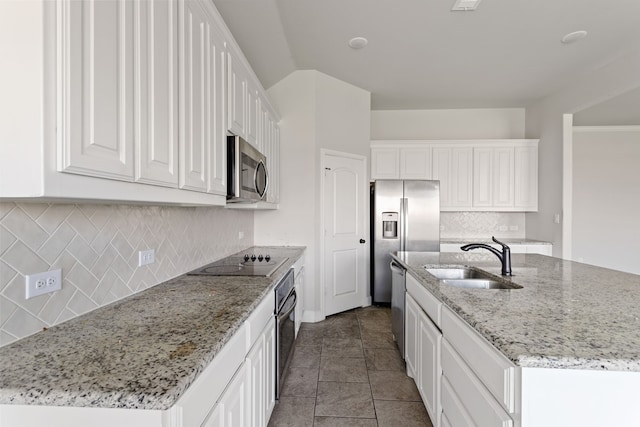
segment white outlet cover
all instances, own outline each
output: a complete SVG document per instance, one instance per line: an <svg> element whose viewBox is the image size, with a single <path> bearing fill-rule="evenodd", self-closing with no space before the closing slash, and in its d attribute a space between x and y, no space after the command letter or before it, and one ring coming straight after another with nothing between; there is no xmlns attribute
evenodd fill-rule
<svg viewBox="0 0 640 427"><path fill-rule="evenodd" d="M151 249L147 250L139 251L139 262L138 266L140 267L146 265L155 263L155 251L154 249Z"/></svg>
<svg viewBox="0 0 640 427"><path fill-rule="evenodd" d="M28 299L41 295L57 291L62 288L61 269L58 269L49 271L25 276L25 298Z"/></svg>

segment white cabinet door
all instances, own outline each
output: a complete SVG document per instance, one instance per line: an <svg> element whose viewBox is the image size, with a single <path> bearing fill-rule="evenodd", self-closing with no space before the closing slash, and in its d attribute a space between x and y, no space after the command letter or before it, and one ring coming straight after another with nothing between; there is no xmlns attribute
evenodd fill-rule
<svg viewBox="0 0 640 427"><path fill-rule="evenodd" d="M492 194L493 156L493 148L473 148L473 207L488 207L492 206Z"/></svg>
<svg viewBox="0 0 640 427"><path fill-rule="evenodd" d="M248 88L248 78L245 70L240 60L235 51L231 50L228 53L228 78L227 82L228 86L228 106L227 110L228 114L228 129L231 133L241 136L246 139L247 130L246 117L247 96Z"/></svg>
<svg viewBox="0 0 640 427"><path fill-rule="evenodd" d="M227 142L226 109L226 60L227 56L224 36L216 30L212 30L209 40L208 66L207 66L209 82L209 101L211 102L209 114L209 127L208 166L208 183L207 192L226 196L227 190L226 183L227 179L226 174L227 169L226 160Z"/></svg>
<svg viewBox="0 0 640 427"><path fill-rule="evenodd" d="M399 160L399 149L395 148L371 148L371 179L400 179Z"/></svg>
<svg viewBox="0 0 640 427"><path fill-rule="evenodd" d="M514 204L516 208L527 211L537 211L538 207L538 149L537 144L534 146L516 147L514 153L515 175L514 179L515 193L515 199Z"/></svg>
<svg viewBox="0 0 640 427"><path fill-rule="evenodd" d="M62 171L119 180L133 181L134 172L134 3L123 1L74 1L59 3L61 44L59 57L62 89L59 115L60 155L58 169Z"/></svg>
<svg viewBox="0 0 640 427"><path fill-rule="evenodd" d="M275 374L276 370L275 359L275 320L271 318L247 356L246 361L247 367L249 374L249 393L250 399L248 403L250 411L251 426L258 427L265 427L268 423L269 418L275 404Z"/></svg>
<svg viewBox="0 0 640 427"><path fill-rule="evenodd" d="M440 362L442 334L438 328L432 322L427 315L420 311L419 327L418 376L417 385L425 406L434 425L439 425L438 420L440 416L440 395L442 368Z"/></svg>
<svg viewBox="0 0 640 427"><path fill-rule="evenodd" d="M400 148L400 179L431 179L431 151L430 147L418 147L414 148Z"/></svg>
<svg viewBox="0 0 640 427"><path fill-rule="evenodd" d="M472 147L433 147L432 174L432 179L436 180L440 180L441 204L441 208L449 208L449 210L460 210L460 208L471 207L472 203L473 178L472 171L473 164L472 159Z"/></svg>
<svg viewBox="0 0 640 427"><path fill-rule="evenodd" d="M262 334L258 339L254 346L247 356L246 360L250 377L250 398L249 405L251 408L251 421L250 425L257 427L265 427L265 406L266 402L265 391L265 373L267 368L265 362L265 340Z"/></svg>
<svg viewBox="0 0 640 427"><path fill-rule="evenodd" d="M246 140L256 148L257 148L259 152L263 153L263 148L259 143L258 135L260 126L261 118L260 110L261 112L260 100L258 94L258 90L251 80L247 79L246 111L246 123L245 127L246 131Z"/></svg>
<svg viewBox="0 0 640 427"><path fill-rule="evenodd" d="M419 361L418 359L419 337L419 319L420 307L410 295L406 293L405 318L405 358L407 371L407 375L413 378L418 384L419 378L417 369Z"/></svg>
<svg viewBox="0 0 640 427"><path fill-rule="evenodd" d="M492 203L494 207L514 207L514 147L500 147L493 150Z"/></svg>
<svg viewBox="0 0 640 427"><path fill-rule="evenodd" d="M221 406L222 416L223 423L222 426L227 427L241 427L250 425L251 413L250 394L249 390L250 380L247 367L249 365L245 363L239 368L234 377L222 396L217 405Z"/></svg>
<svg viewBox="0 0 640 427"><path fill-rule="evenodd" d="M514 204L514 147L485 147L485 148L473 148L474 156L473 173L474 177L473 186L473 206L483 208L511 208Z"/></svg>
<svg viewBox="0 0 640 427"><path fill-rule="evenodd" d="M204 2L193 0L185 0L181 5L180 27L181 39L180 53L181 77L180 151L180 188L197 191L207 192L208 147L214 125L211 112L212 94L212 86L209 77L211 73L209 56L212 48L212 23Z"/></svg>
<svg viewBox="0 0 640 427"><path fill-rule="evenodd" d="M264 359L265 363L264 382L265 392L264 394L265 402L264 406L265 410L265 425L267 425L276 403L275 396L276 372L277 368L276 363L276 336L275 319L271 324L271 326L265 329L264 338Z"/></svg>
<svg viewBox="0 0 640 427"><path fill-rule="evenodd" d="M178 14L177 3L171 0L161 0L153 2L141 1L135 2L136 82L135 117L135 180L139 182L172 187L178 187L178 46L177 42Z"/></svg>

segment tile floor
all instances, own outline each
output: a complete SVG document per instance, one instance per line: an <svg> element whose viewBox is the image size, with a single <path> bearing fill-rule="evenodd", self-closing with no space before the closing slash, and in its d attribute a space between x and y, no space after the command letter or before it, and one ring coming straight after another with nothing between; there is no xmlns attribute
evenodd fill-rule
<svg viewBox="0 0 640 427"><path fill-rule="evenodd" d="M428 426L432 425L413 380L405 375L405 365L392 338L391 330L390 309L385 307L366 307L327 317L325 321L313 324L302 324L296 343L294 355L282 391L280 400L276 405L268 427L341 426L380 426Z"/></svg>

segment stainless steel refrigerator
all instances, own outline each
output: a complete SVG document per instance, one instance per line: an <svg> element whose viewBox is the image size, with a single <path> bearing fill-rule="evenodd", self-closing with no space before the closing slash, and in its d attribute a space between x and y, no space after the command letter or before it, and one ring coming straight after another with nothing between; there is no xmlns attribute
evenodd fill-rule
<svg viewBox="0 0 640 427"><path fill-rule="evenodd" d="M391 253L397 251L440 251L440 212L439 181L415 180L378 180L371 184L371 294L374 303L391 303L392 319L392 332L404 360L404 352L405 272L401 265L392 261Z"/></svg>
<svg viewBox="0 0 640 427"><path fill-rule="evenodd" d="M372 183L371 194L372 287L371 294L374 303L390 303L392 290L390 265L391 259L390 253L396 251L440 251L440 214L439 181L421 180L378 180Z"/></svg>

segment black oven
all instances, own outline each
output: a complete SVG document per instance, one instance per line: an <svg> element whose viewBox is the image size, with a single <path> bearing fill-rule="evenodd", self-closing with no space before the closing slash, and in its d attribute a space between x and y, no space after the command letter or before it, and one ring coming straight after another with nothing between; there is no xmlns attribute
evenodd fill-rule
<svg viewBox="0 0 640 427"><path fill-rule="evenodd" d="M269 178L268 171L266 167L266 157L242 138L238 136L227 136L227 201L237 203L253 203L264 199L269 183Z"/></svg>
<svg viewBox="0 0 640 427"><path fill-rule="evenodd" d="M289 362L293 352L295 340L295 309L297 301L297 297L294 285L294 270L290 268L281 281L275 287L276 301L275 313L276 323L276 399L279 399L281 389Z"/></svg>

